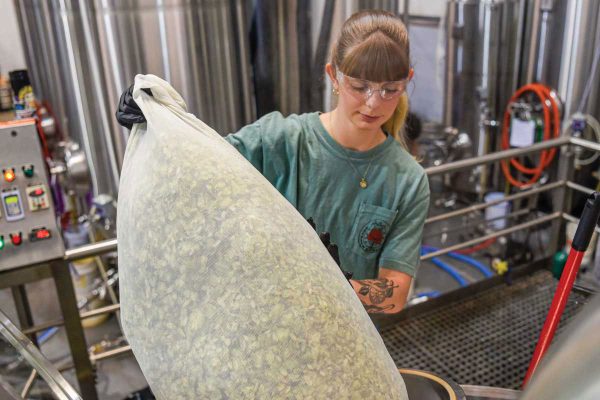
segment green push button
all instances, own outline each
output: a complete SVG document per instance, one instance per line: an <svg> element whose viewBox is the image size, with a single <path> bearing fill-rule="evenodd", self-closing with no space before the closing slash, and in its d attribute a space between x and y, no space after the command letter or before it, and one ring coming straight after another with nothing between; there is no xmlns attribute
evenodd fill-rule
<svg viewBox="0 0 600 400"><path fill-rule="evenodd" d="M34 174L34 165L25 165L27 166L23 166L22 168L24 175L28 178L32 178Z"/></svg>

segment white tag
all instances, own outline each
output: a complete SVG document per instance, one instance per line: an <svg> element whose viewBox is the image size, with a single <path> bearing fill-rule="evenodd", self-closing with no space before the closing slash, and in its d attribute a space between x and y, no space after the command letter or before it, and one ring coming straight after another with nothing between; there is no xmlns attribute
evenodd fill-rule
<svg viewBox="0 0 600 400"><path fill-rule="evenodd" d="M531 120L522 120L518 118L513 118L511 123L510 146L515 147L525 147L530 146L534 143L535 135L535 130L536 126L535 121Z"/></svg>

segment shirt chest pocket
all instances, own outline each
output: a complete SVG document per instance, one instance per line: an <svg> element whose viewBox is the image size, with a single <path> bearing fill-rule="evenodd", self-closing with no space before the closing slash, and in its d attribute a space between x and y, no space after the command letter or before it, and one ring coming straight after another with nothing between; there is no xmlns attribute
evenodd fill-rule
<svg viewBox="0 0 600 400"><path fill-rule="evenodd" d="M351 250L362 257L373 258L379 253L386 239L398 211L362 202L360 205L353 223L349 246Z"/></svg>

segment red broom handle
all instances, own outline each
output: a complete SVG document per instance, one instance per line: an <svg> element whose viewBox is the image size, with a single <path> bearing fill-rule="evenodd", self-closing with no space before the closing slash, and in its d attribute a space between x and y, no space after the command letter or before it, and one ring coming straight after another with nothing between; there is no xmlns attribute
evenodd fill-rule
<svg viewBox="0 0 600 400"><path fill-rule="evenodd" d="M531 361L523 383L524 388L534 373L550 344L554 336L557 327L565 307L582 260L600 216L600 193L595 192L588 197L578 226L572 242L572 246L564 269L555 293L545 322L543 327Z"/></svg>
<svg viewBox="0 0 600 400"><path fill-rule="evenodd" d="M563 271L545 322L523 383L523 387L525 386L533 374L553 339L556 330L565 307L582 260L584 253L571 248L565 267Z"/></svg>

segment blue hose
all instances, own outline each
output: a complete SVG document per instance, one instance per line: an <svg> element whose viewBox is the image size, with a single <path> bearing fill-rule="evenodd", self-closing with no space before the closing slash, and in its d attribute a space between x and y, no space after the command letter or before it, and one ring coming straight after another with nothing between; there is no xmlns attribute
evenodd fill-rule
<svg viewBox="0 0 600 400"><path fill-rule="evenodd" d="M468 283L464 277L456 270L450 265L446 263L435 257L430 259L432 263L440 268L451 276L458 282L461 287L464 287L468 285ZM425 255L433 251L428 251L422 248L421 255Z"/></svg>
<svg viewBox="0 0 600 400"><path fill-rule="evenodd" d="M472 258L465 255L454 252L450 252L450 253L445 254L450 257L468 264L476 268L487 278L493 277L494 273L486 266L480 262ZM431 252L438 251L439 249L431 246L423 245L422 248L425 253L429 253Z"/></svg>
<svg viewBox="0 0 600 400"><path fill-rule="evenodd" d="M428 292L422 292L418 293L415 297L424 297L433 298L438 297L442 294L438 291L430 291Z"/></svg>
<svg viewBox="0 0 600 400"><path fill-rule="evenodd" d="M58 328L54 327L52 327L43 331L39 337L38 338L38 344L40 345L42 344L49 339L57 332L58 332Z"/></svg>

